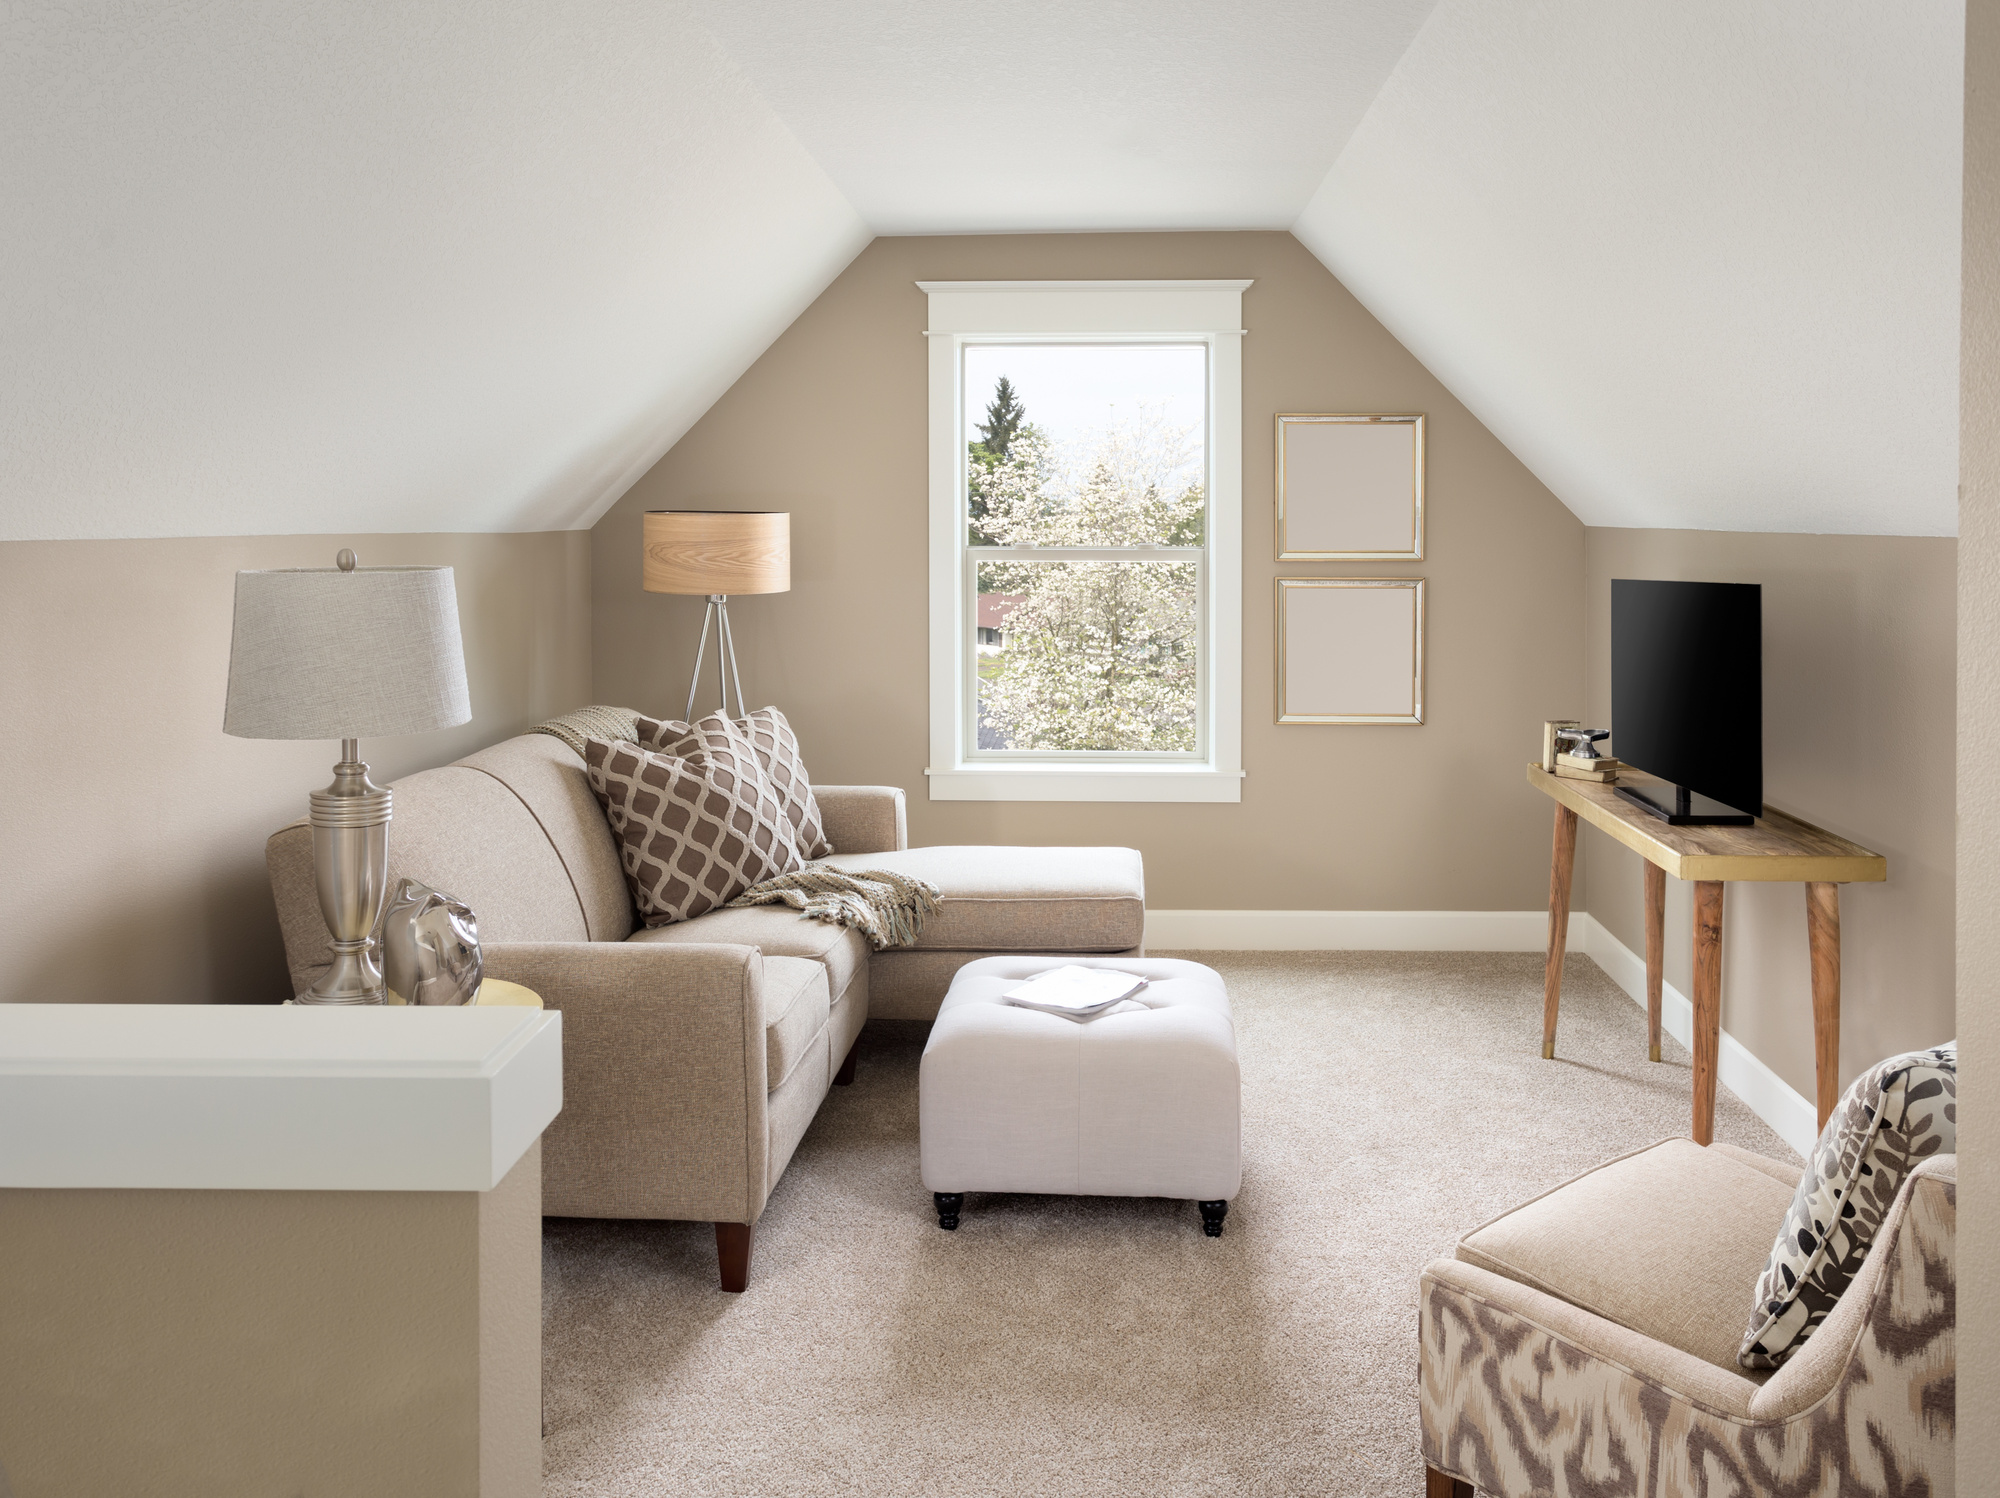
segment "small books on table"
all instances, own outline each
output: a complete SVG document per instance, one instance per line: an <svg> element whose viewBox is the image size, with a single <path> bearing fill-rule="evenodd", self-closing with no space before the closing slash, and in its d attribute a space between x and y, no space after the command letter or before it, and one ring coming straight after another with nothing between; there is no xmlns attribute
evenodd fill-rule
<svg viewBox="0 0 2000 1498"><path fill-rule="evenodd" d="M1542 748L1542 769L1550 774L1555 771L1559 745L1556 736L1557 730L1580 728L1580 720L1546 720L1543 725Z"/></svg>
<svg viewBox="0 0 2000 1498"><path fill-rule="evenodd" d="M1615 783L1618 771L1623 768L1622 762L1610 756L1599 756L1594 759L1586 759L1567 753L1558 753L1553 771L1557 777L1594 781L1600 783Z"/></svg>
<svg viewBox="0 0 2000 1498"><path fill-rule="evenodd" d="M1004 992L1002 997L1011 1004L1076 1019L1092 1018L1146 988L1149 980L1141 976L1111 969L1068 965L1044 972Z"/></svg>

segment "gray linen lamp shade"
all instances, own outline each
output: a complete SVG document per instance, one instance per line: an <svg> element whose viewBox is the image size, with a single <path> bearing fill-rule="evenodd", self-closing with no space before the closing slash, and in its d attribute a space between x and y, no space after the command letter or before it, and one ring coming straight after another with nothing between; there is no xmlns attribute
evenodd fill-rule
<svg viewBox="0 0 2000 1498"><path fill-rule="evenodd" d="M425 732L464 724L471 716L452 568L431 566L281 569L238 572L224 728L232 736L260 739L344 739Z"/></svg>

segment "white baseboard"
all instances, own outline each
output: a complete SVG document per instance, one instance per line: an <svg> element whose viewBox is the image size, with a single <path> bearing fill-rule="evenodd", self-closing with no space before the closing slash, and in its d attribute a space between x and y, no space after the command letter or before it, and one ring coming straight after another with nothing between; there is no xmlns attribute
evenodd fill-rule
<svg viewBox="0 0 2000 1498"><path fill-rule="evenodd" d="M1147 909L1144 939L1148 949L1250 950L1541 951L1546 948L1547 916L1545 911L1343 911L1166 910Z"/></svg>
<svg viewBox="0 0 2000 1498"><path fill-rule="evenodd" d="M1148 909L1144 938L1148 950L1236 950L1545 951L1547 911L1284 911ZM1802 1156L1808 1155L1818 1135L1816 1108L1725 1030L1720 1039L1718 1079ZM1567 951L1587 955L1642 1008L1645 1004L1645 963L1588 913L1575 913L1570 922ZM1690 1000L1670 985L1663 985L1662 1027L1681 1043L1691 1047L1692 1009Z"/></svg>
<svg viewBox="0 0 2000 1498"><path fill-rule="evenodd" d="M1727 1031L1721 1032L1717 1081L1736 1095L1802 1157L1809 1156L1819 1134L1816 1103L1797 1092ZM1643 1009L1646 1003L1645 962L1592 916L1577 913L1571 917L1568 951L1585 953ZM1662 1030L1692 1049L1692 1001L1670 984L1662 983Z"/></svg>

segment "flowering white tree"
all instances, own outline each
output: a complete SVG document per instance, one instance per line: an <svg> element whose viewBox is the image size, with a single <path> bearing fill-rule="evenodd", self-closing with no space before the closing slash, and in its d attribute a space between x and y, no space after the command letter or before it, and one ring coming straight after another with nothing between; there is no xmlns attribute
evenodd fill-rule
<svg viewBox="0 0 2000 1498"><path fill-rule="evenodd" d="M977 591L1019 598L1004 623L1004 647L981 683L982 720L1013 750L1193 751L1197 746L1198 579L1192 560L981 560ZM1061 451L1033 426L1021 426L1004 456L983 466L978 484L985 511L977 522L986 544L1012 548L1198 546L1206 515L1200 451L1191 432L1143 411L1080 450Z"/></svg>

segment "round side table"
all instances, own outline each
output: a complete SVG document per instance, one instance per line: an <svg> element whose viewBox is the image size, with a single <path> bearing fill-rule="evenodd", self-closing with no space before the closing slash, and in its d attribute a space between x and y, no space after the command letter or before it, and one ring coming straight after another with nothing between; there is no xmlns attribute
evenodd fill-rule
<svg viewBox="0 0 2000 1498"><path fill-rule="evenodd" d="M485 979L471 1003L481 1006L505 1006L543 1008L543 1001L539 994L524 986L503 980Z"/></svg>

